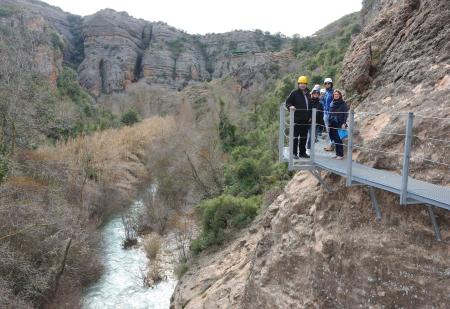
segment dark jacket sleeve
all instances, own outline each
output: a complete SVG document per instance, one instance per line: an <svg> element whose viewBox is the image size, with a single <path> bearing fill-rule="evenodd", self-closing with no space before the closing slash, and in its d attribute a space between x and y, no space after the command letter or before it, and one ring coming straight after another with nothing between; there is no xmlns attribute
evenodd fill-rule
<svg viewBox="0 0 450 309"><path fill-rule="evenodd" d="M341 125L347 122L348 114L348 108L346 102L344 101L340 107L338 111L338 113L336 113L336 118L338 121L337 125L339 127L343 126Z"/></svg>
<svg viewBox="0 0 450 309"><path fill-rule="evenodd" d="M349 110L346 102L344 100L343 105L343 112L345 112L343 119L343 123L347 123L348 116L348 112Z"/></svg>
<svg viewBox="0 0 450 309"><path fill-rule="evenodd" d="M286 100L285 105L286 103L286 108L288 109L291 107L289 106L294 106L294 91L292 91Z"/></svg>

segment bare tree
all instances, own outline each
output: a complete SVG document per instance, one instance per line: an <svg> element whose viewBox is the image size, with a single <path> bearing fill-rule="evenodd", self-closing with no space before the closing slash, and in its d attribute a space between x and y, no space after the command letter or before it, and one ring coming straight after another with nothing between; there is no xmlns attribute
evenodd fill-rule
<svg viewBox="0 0 450 309"><path fill-rule="evenodd" d="M191 218L187 216L184 216L178 220L177 220L175 228L175 234L174 234L176 246L176 250L178 257L178 262L186 262L190 256L190 252L189 248L190 244L194 238L194 224Z"/></svg>
<svg viewBox="0 0 450 309"><path fill-rule="evenodd" d="M132 216L130 215L126 215L128 216L122 216L122 223L124 228L124 232L123 247L126 248L130 247L136 244L137 242L137 235L138 237L137 229L138 231L137 223L136 219Z"/></svg>

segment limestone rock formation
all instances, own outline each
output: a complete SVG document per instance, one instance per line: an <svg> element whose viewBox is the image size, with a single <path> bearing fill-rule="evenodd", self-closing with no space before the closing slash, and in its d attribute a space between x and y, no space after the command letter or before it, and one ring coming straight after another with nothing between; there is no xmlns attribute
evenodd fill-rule
<svg viewBox="0 0 450 309"><path fill-rule="evenodd" d="M36 72L40 74L49 81L51 86L56 87L57 78L62 68L63 53L64 47L63 38L56 32L50 28L48 23L44 17L35 11L23 9L9 1L2 0L0 3L4 8L0 17L0 27L2 31L0 39L0 44L9 44L8 40L14 41L20 53L27 53L27 60L31 61Z"/></svg>
<svg viewBox="0 0 450 309"><path fill-rule="evenodd" d="M64 50L63 54L65 62L75 67L79 65L83 57L83 42L81 34L82 20L80 16L75 15L65 12L59 8L49 5L46 3L36 0L0 0L0 6L10 6L20 8L21 11L25 11L34 15L39 16L45 21L46 27L50 28L59 34L64 43Z"/></svg>
<svg viewBox="0 0 450 309"><path fill-rule="evenodd" d="M400 135L388 135L384 133L405 134L406 112L415 112L412 167L412 175L435 183L446 184L450 183L450 176L448 172L449 157L447 144L435 140L447 140L450 129L450 121L441 121L432 117L443 118L450 117L450 103L448 99L450 92L450 30L446 22L450 19L450 3L446 1L424 1L409 0L405 1L366 1L363 10L367 14L365 18L366 24L362 32L352 42L343 64L342 81L349 92L356 92L360 95L351 100L356 112L367 112L375 114L358 117L356 126L361 133L360 141L364 146L394 152L402 152L404 140ZM380 167L399 171L402 161L402 156L376 154L358 151L356 158ZM376 130L373 123L378 123ZM370 132L370 137L365 135Z"/></svg>
<svg viewBox="0 0 450 309"><path fill-rule="evenodd" d="M135 69L136 63L142 48L142 36L145 23L129 16L125 13L119 13L108 9L99 12L84 19L83 24L84 50L85 57L79 68L79 80L80 84L90 91L93 95L98 96L102 93L110 93L115 90L124 90L126 85L132 82L135 78Z"/></svg>
<svg viewBox="0 0 450 309"><path fill-rule="evenodd" d="M141 79L145 79L149 83L169 85L173 89L182 89L188 85L223 77L230 74L238 77L241 87L245 88L251 85L251 78L263 70L265 75L277 73L280 67L279 58L273 54L287 48L289 40L279 35L273 35L259 31L234 31L222 34L191 35L161 22L150 22L134 18L123 12L119 12L109 9L102 10L90 16L82 17L67 13L58 8L36 0L0 0L0 5L14 6L41 18L46 27L57 33L63 43L63 58L54 63L55 66L69 65L78 69L78 81L94 96L125 90L128 85Z"/></svg>
<svg viewBox="0 0 450 309"><path fill-rule="evenodd" d="M445 308L450 300L450 262L448 258L450 251L448 244L436 243L425 209L421 206L398 207L397 196L380 191L376 193L382 204L382 220L377 222L371 206L368 192L363 188L342 188L344 183L332 175L325 178L338 192L326 193L312 176L300 171L285 190L254 225L228 244L224 250L201 256L184 276L176 288L172 302L172 308L340 308L369 307L380 308L394 305L406 308ZM450 215L442 210L439 215L444 240L450 239Z"/></svg>

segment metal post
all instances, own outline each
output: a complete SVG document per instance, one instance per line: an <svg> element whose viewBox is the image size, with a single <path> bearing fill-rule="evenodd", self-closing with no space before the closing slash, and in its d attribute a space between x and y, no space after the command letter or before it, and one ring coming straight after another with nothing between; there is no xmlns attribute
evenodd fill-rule
<svg viewBox="0 0 450 309"><path fill-rule="evenodd" d="M310 159L313 164L314 164L315 154L315 148L316 130L316 116L317 110L318 109L314 108L312 110L312 122L311 126L310 145Z"/></svg>
<svg viewBox="0 0 450 309"><path fill-rule="evenodd" d="M349 113L348 122L348 135L347 156L347 173L346 186L351 186L352 182L352 160L353 140L354 120L354 111L350 109Z"/></svg>
<svg viewBox="0 0 450 309"><path fill-rule="evenodd" d="M327 184L323 179L320 174L320 171L318 170L310 170L310 172L324 187L328 192L333 192L333 191Z"/></svg>
<svg viewBox="0 0 450 309"><path fill-rule="evenodd" d="M290 111L290 115L289 132L289 170L293 170L293 148L294 130L294 111Z"/></svg>
<svg viewBox="0 0 450 309"><path fill-rule="evenodd" d="M407 202L407 191L409 172L409 167L411 152L411 148L413 128L413 124L414 114L411 112L409 112L406 127L404 151L403 165L402 174L402 183L400 199L400 204L404 206Z"/></svg>
<svg viewBox="0 0 450 309"><path fill-rule="evenodd" d="M285 108L284 103L280 105L280 112L279 117L280 115L279 132L279 161L282 162L284 161L284 145L285 141L284 137L285 129Z"/></svg>
<svg viewBox="0 0 450 309"><path fill-rule="evenodd" d="M369 191L371 199L373 209L375 210L376 216L377 221L381 220L381 211L378 204L376 197L374 188L370 186L369 187Z"/></svg>
<svg viewBox="0 0 450 309"><path fill-rule="evenodd" d="M441 241L442 240L438 224L437 224L433 209L433 207L429 205L427 206L430 219L434 229L435 235L437 241Z"/></svg>

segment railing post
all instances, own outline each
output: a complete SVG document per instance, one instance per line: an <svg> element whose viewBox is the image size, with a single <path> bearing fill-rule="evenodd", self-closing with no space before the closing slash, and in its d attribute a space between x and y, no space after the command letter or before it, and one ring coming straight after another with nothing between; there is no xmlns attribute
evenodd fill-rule
<svg viewBox="0 0 450 309"><path fill-rule="evenodd" d="M311 126L310 145L310 159L313 164L314 164L315 156L315 148L316 130L316 114L317 110L318 109L314 108L312 110L312 121Z"/></svg>
<svg viewBox="0 0 450 309"><path fill-rule="evenodd" d="M279 161L282 162L283 162L284 158L284 145L285 141L284 137L285 131L285 108L284 103L280 105L279 118L280 116L279 131Z"/></svg>
<svg viewBox="0 0 450 309"><path fill-rule="evenodd" d="M348 117L348 135L347 156L347 173L346 186L351 186L352 182L352 161L353 141L354 121L354 111L350 109Z"/></svg>
<svg viewBox="0 0 450 309"><path fill-rule="evenodd" d="M294 114L295 112L290 110L289 113L290 113L289 133L289 170L293 170L293 151L294 127Z"/></svg>
<svg viewBox="0 0 450 309"><path fill-rule="evenodd" d="M413 124L414 114L411 112L409 112L406 127L405 137L404 154L403 162L402 177L402 183L400 199L400 204L404 206L407 202L407 191L409 172L409 167L411 152L411 148L413 128Z"/></svg>

